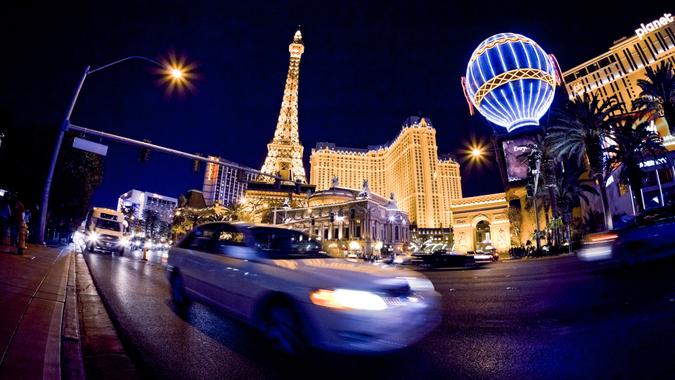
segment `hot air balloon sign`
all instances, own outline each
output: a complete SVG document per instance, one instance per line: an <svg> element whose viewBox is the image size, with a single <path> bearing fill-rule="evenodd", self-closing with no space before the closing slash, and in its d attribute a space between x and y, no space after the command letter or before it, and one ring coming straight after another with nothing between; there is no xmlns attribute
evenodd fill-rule
<svg viewBox="0 0 675 380"><path fill-rule="evenodd" d="M521 127L539 125L539 121L549 108L553 100L556 85L560 83L561 76L555 57L546 53L536 42L520 34L508 33L500 33L486 39L475 49L467 65L466 77L462 77L462 84L472 116L476 109L491 122L505 128L509 133Z"/></svg>

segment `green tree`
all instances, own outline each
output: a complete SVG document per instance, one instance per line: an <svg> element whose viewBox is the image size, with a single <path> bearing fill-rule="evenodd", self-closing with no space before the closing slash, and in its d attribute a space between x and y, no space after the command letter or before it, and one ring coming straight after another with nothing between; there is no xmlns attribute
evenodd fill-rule
<svg viewBox="0 0 675 380"><path fill-rule="evenodd" d="M639 121L632 117L625 117L618 120L612 131L611 139L613 143L606 148L609 157L607 164L609 171L618 170L620 181L631 186L635 199L634 203L638 212L644 210L641 190L645 173L639 164L649 159L665 158L666 151L663 145L661 137L652 129L649 122Z"/></svg>
<svg viewBox="0 0 675 380"><path fill-rule="evenodd" d="M634 109L643 110L650 114L652 119L663 117L666 119L671 134L675 135L675 73L670 62L664 61L655 69L651 67L646 67L646 79L639 79L637 83L641 90L641 94L633 103Z"/></svg>
<svg viewBox="0 0 675 380"><path fill-rule="evenodd" d="M73 135L71 133L65 140L59 157L50 199L50 207L48 219L49 226L68 230L62 232L72 232L79 227L91 207L91 199L95 190L103 182L103 160L101 156L72 148Z"/></svg>
<svg viewBox="0 0 675 380"><path fill-rule="evenodd" d="M610 133L613 116L617 114L624 109L623 104L611 101L605 102L599 100L596 95L585 94L567 102L557 114L553 126L548 129L548 139L552 149L561 160L571 159L575 160L578 166L586 166L599 189L602 202L605 225L606 229L612 229L612 220L605 185L606 169L604 157L604 142Z"/></svg>
<svg viewBox="0 0 675 380"><path fill-rule="evenodd" d="M561 221L565 228L567 233L568 243L571 244L572 236L572 230L571 226L573 223L572 212L577 199L582 199L589 204L589 199L587 195L598 195L599 193L593 185L593 180L582 179L585 169L569 163L562 172L557 176L557 183L555 188L556 192L556 198L561 215Z"/></svg>

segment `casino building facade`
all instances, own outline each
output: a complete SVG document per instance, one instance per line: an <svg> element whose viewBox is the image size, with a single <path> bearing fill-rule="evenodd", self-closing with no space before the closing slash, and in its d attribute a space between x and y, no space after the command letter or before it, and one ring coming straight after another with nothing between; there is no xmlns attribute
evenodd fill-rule
<svg viewBox="0 0 675 380"><path fill-rule="evenodd" d="M401 132L391 143L362 149L338 147L331 143L317 143L310 156L310 183L315 184L318 191L330 188L332 179L337 177L345 188L360 189L363 179L368 180L371 191L377 194L395 194L399 207L408 214L409 220L419 228L436 228L449 227L451 223L450 204L452 200L462 197L461 180L459 164L454 158L439 156L436 141L436 132L428 118L418 117L409 117L403 124Z"/></svg>
<svg viewBox="0 0 675 380"><path fill-rule="evenodd" d="M565 71L563 75L565 86L570 97L573 98L584 93L592 93L604 101L614 99L626 105L627 111L631 109L632 102L641 94L637 82L645 77L645 67L656 68L662 61L668 61L675 67L675 20L671 14L667 13L661 17L649 23L644 27L640 25L635 35L618 39L608 51L602 54ZM669 132L665 120L661 119L656 122L657 129L664 138L665 145L675 145L675 139Z"/></svg>
<svg viewBox="0 0 675 380"><path fill-rule="evenodd" d="M663 62L669 62L675 68L675 19L669 12L650 22L640 24L633 36L619 38L608 51L568 70L563 73L564 82L570 98L586 93L591 93L605 101L613 99L624 104L627 112L631 110L632 102L639 97L641 91L637 81L645 78L646 67L656 68ZM642 190L645 209L656 207L675 202L675 168L666 160L651 160L643 163L646 174ZM632 189L619 184L619 175L615 172L608 177L606 185L610 203L610 211L616 220L623 215L635 214L635 210L632 200ZM675 126L668 126L664 118L657 119L654 126L663 139L663 143L668 150L671 160L675 159L675 137L672 133Z"/></svg>

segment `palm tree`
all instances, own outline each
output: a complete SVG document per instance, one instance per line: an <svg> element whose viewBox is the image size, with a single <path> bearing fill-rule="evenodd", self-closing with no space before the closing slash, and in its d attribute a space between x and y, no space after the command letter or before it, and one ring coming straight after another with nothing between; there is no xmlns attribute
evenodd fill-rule
<svg viewBox="0 0 675 380"><path fill-rule="evenodd" d="M656 159L665 156L666 151L663 145L661 137L650 127L650 123L645 121L638 121L633 117L625 117L618 120L611 136L613 144L609 145L606 150L609 155L607 166L609 171L618 170L621 183L630 185L635 199L637 212L642 211L644 202L641 191L643 178L645 174L640 165L648 159Z"/></svg>
<svg viewBox="0 0 675 380"><path fill-rule="evenodd" d="M639 79L637 83L642 90L640 96L633 103L633 108L637 110L643 110L652 115L652 120L663 116L666 120L671 134L675 135L675 73L669 61L663 61L655 70L650 67L646 67L646 79Z"/></svg>
<svg viewBox="0 0 675 380"><path fill-rule="evenodd" d="M599 194L595 187L592 180L582 179L583 174L587 169L571 164L567 164L564 169L556 178L556 197L561 214L562 222L566 227L569 245L571 245L571 230L570 226L572 221L572 213L574 205L576 199L581 198L588 204L589 200L587 194L597 195Z"/></svg>
<svg viewBox="0 0 675 380"><path fill-rule="evenodd" d="M604 185L605 177L604 142L610 132L613 116L624 109L624 105L617 102L603 102L594 95L585 94L567 102L563 108L556 117L555 125L549 128L547 137L552 150L560 160L571 159L575 160L577 165L588 167L592 178L596 181L596 185L600 190L606 229L612 229L612 222L606 190Z"/></svg>

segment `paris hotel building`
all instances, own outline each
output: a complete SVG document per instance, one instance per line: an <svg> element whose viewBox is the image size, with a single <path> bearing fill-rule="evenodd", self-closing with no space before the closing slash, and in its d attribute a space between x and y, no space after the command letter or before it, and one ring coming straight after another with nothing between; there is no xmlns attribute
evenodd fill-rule
<svg viewBox="0 0 675 380"><path fill-rule="evenodd" d="M394 193L400 209L408 213L409 220L419 228L446 228L452 226L452 216L450 210L451 200L462 198L461 181L459 163L453 158L439 156L436 140L436 132L428 118L416 117L409 117L404 123L398 136L389 144L359 149L338 147L331 143L317 143L310 156L310 183L315 184L317 191L331 188L331 178L338 177L340 186L355 189L361 188L364 179L368 179L371 192L385 196Z"/></svg>

